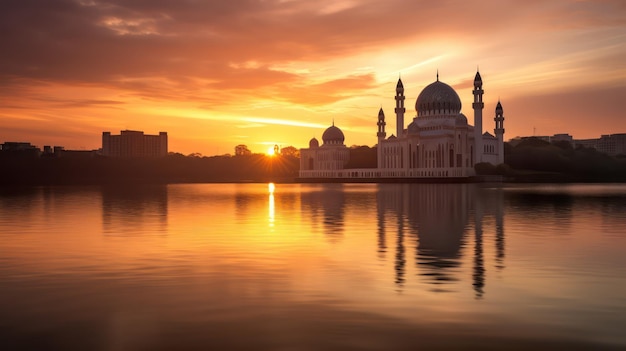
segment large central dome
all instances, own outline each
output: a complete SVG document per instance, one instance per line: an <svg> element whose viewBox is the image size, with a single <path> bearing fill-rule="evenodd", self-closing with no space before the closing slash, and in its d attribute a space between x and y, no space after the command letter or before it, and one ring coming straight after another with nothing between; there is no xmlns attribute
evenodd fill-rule
<svg viewBox="0 0 626 351"><path fill-rule="evenodd" d="M424 88L417 98L415 108L416 106L417 116L445 115L458 114L461 110L461 101L458 95L453 88L446 84L437 80Z"/></svg>
<svg viewBox="0 0 626 351"><path fill-rule="evenodd" d="M327 144L334 145L343 145L344 140L345 140L343 132L337 127L335 126L333 121L333 125L326 129L322 136L323 143L329 145Z"/></svg>

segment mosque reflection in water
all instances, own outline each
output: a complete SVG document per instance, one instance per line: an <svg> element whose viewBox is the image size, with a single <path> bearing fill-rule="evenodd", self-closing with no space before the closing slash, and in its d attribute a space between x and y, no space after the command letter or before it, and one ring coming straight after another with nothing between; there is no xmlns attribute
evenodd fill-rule
<svg viewBox="0 0 626 351"><path fill-rule="evenodd" d="M486 217L492 217L496 221L489 221L495 223L494 233L496 269L502 269L504 265L505 246L503 224L503 196L500 189L483 189L470 184L447 185L431 184L419 185L399 184L379 185L377 196L377 212L379 252L384 250L387 232L390 228L397 230L395 249L396 284L402 285L405 281L406 245L415 247L415 261L419 274L429 282L441 286L437 291L445 291L444 284L457 281L463 253L472 252L466 248L473 246L472 275L473 287L477 297L483 297L485 284L485 273L483 235L483 222ZM393 226L389 226L389 221L393 221Z"/></svg>
<svg viewBox="0 0 626 351"><path fill-rule="evenodd" d="M302 192L302 210L311 216L313 225L323 224L323 230L330 242L338 242L343 235L346 205L352 209L359 206L376 205L376 216L377 256L379 260L392 259L395 272L394 282L400 289L407 281L407 264L415 264L415 270L422 281L432 284L436 292L448 292L454 285L471 279L476 298L481 298L485 290L485 250L494 250L493 259L495 263L492 269L499 270L504 269L505 245L503 218L503 191L497 188L482 188L473 184L380 184L376 186L375 196L370 192L347 191L345 186L329 184L319 191ZM470 273L461 267L471 261ZM484 247L485 236L490 247ZM471 278L463 276L463 274L471 274Z"/></svg>

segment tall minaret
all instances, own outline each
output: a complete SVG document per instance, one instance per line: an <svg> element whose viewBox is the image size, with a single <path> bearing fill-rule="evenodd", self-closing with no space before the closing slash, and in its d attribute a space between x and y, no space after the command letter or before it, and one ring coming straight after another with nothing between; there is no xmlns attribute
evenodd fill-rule
<svg viewBox="0 0 626 351"><path fill-rule="evenodd" d="M397 128L396 137L400 138L403 134L404 126L404 114L406 110L404 106L404 100L405 100L403 83L399 78L396 88L396 94L395 98L396 102L396 106L395 110L396 116L396 124Z"/></svg>
<svg viewBox="0 0 626 351"><path fill-rule="evenodd" d="M497 154L497 164L501 164L504 163L504 144L503 137L505 130L503 125L504 119L503 113L503 109L500 101L498 101L495 111L495 117L494 119L495 123L495 127L494 132L496 137L498 141L497 148L498 153Z"/></svg>
<svg viewBox="0 0 626 351"><path fill-rule="evenodd" d="M484 91L482 88L482 79L478 70L474 80L474 88L473 92L474 100L472 106L474 110L474 136L475 140L474 145L474 164L482 162L483 147L482 138L482 111L484 107L483 98Z"/></svg>
<svg viewBox="0 0 626 351"><path fill-rule="evenodd" d="M377 121L378 130L377 135L378 139L377 152L377 160L378 168L383 168L383 164L382 141L386 138L385 125L386 125L384 113L382 107L381 107L378 114L378 123Z"/></svg>

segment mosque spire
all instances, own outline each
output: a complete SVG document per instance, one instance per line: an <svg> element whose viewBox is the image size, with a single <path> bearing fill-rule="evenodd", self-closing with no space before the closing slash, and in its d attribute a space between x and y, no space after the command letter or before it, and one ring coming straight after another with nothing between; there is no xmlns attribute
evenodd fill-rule
<svg viewBox="0 0 626 351"><path fill-rule="evenodd" d="M481 88L482 86L482 78L480 74L477 65L477 71L474 80L474 87L477 88Z"/></svg>
<svg viewBox="0 0 626 351"><path fill-rule="evenodd" d="M396 87L396 94L402 94L404 93L404 89L403 84L401 80L401 77L399 77Z"/></svg>
<svg viewBox="0 0 626 351"><path fill-rule="evenodd" d="M438 83L439 80L439 73L437 68L436 79Z"/></svg>
<svg viewBox="0 0 626 351"><path fill-rule="evenodd" d="M402 136L404 129L404 114L406 111L404 104L405 99L404 92L403 82L399 78L396 88L396 94L395 98L396 104L394 111L396 114L396 131L398 137Z"/></svg>
<svg viewBox="0 0 626 351"><path fill-rule="evenodd" d="M472 165L482 162L483 151L483 143L482 134L483 130L482 123L482 114L484 106L483 98L484 92L482 88L483 84L482 79L478 70L474 79L474 88L472 92L474 97L472 105L474 112L474 138L475 142L474 149L474 154L471 161Z"/></svg>
<svg viewBox="0 0 626 351"><path fill-rule="evenodd" d="M378 115L378 120L377 124L378 128L377 137L380 139L384 139L386 135L385 128L386 123L385 120L385 116L383 111L382 104L381 106Z"/></svg>

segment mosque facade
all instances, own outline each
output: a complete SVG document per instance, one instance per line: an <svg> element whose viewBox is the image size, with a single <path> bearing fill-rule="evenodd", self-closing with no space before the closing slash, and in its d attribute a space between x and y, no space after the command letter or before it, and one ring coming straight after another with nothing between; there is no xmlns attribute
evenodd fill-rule
<svg viewBox="0 0 626 351"><path fill-rule="evenodd" d="M404 87L401 79L396 83L395 98L396 133L387 137L385 114L382 107L379 111L377 121L377 168L351 169L345 168L350 154L348 147L344 144L344 133L333 123L322 135L322 146L315 137L309 143L309 148L300 149L301 159L299 177L303 179L332 178L336 179L435 178L467 178L475 175L474 165L484 162L496 165L504 162L504 118L502 104L498 100L494 117L494 135L483 131L483 84L479 71L474 77L473 100L472 106L474 125L470 125L467 118L461 111L461 101L455 90L450 86L440 81L437 73L437 80L424 88L417 98L415 105L416 115L405 128L405 102Z"/></svg>

